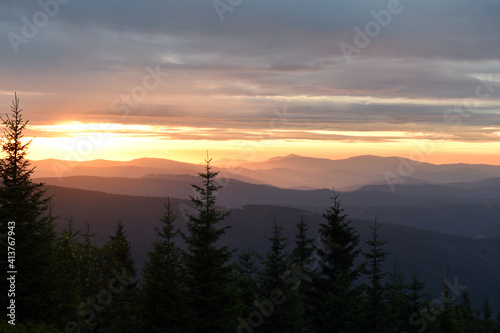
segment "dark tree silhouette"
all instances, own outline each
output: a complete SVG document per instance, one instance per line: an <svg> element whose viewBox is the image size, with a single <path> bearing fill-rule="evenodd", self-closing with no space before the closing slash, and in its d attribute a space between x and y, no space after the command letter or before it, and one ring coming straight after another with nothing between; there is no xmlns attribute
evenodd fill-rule
<svg viewBox="0 0 500 333"><path fill-rule="evenodd" d="M236 325L236 319L240 310L240 304L236 284L237 284L234 269L229 263L233 253L225 246L220 246L218 242L229 227L220 227L219 224L228 216L229 212L223 212L216 207L216 192L222 188L215 183L218 173L211 170L211 159L207 159L204 173L197 174L203 179L203 186L192 185L197 193L196 197L190 196L198 215L188 215L189 219L187 223L188 235L184 235L188 248L185 260L188 276L187 280L190 293L190 310L192 315L191 322L194 327L194 332L212 333L228 332L234 330Z"/></svg>
<svg viewBox="0 0 500 333"><path fill-rule="evenodd" d="M276 333L295 332L299 333L305 331L304 318L304 310L303 305L299 296L300 279L291 270L291 255L285 251L288 244L288 239L282 236L283 227L275 222L273 228L272 237L268 238L271 243L271 248L266 255L264 263L261 292L261 297L258 303L258 307L262 313L264 321L259 331Z"/></svg>
<svg viewBox="0 0 500 333"><path fill-rule="evenodd" d="M42 183L34 183L31 179L34 169L27 158L28 150L31 141L23 141L23 132L29 122L23 120L18 98L16 93L11 108L11 113L0 118L4 127L4 134L0 144L5 157L0 160L0 226L2 235L6 235L8 222L15 221L15 247L15 263L10 270L15 270L19 273L16 277L16 312L18 317L24 321L57 320L57 300L53 291L57 287L54 275L54 258L56 235L53 224L53 218L50 213L50 198L46 194ZM2 267L6 267L7 251L7 238L3 237L1 247L2 255L1 259ZM2 270L2 290L8 290L6 283L6 270ZM6 309L7 292L2 292L2 304Z"/></svg>
<svg viewBox="0 0 500 333"><path fill-rule="evenodd" d="M338 194L334 192L332 199L334 204L322 215L327 222L320 224L319 233L322 246L316 249L319 262L318 273L313 276L311 294L311 310L310 315L316 332L354 332L359 325L359 306L361 302L361 289L353 284L364 270L363 265L356 265L355 261L359 255L361 250L359 246L359 236L345 214Z"/></svg>
<svg viewBox="0 0 500 333"><path fill-rule="evenodd" d="M379 236L379 230L380 226L375 218L374 226L371 226L372 232L372 238L365 243L369 246L368 251L362 253L368 261L367 264L366 274L369 280L368 286L366 292L367 302L365 312L366 319L365 324L367 325L366 329L370 329L374 333L384 332L388 318L386 310L387 305L385 301L385 294L386 290L383 283L383 280L386 274L382 269L382 264L389 252L384 251L383 247L388 241L381 240Z"/></svg>
<svg viewBox="0 0 500 333"><path fill-rule="evenodd" d="M189 300L186 288L186 276L182 258L182 253L177 243L179 232L174 223L177 217L173 209L169 198L165 206L165 211L161 219L161 226L155 227L156 239L153 244L153 248L149 253L143 272L142 298L143 316L145 323L144 327L147 332L189 332L189 314L187 306Z"/></svg>
<svg viewBox="0 0 500 333"><path fill-rule="evenodd" d="M115 234L109 237L109 241L103 246L103 274L104 280L107 284L108 293L106 292L109 299L104 301L102 315L100 319L100 331L108 333L141 333L142 321L139 315L138 288L137 284L135 264L131 254L131 245L127 237L125 228L120 220L116 226ZM109 282L114 282L111 287Z"/></svg>

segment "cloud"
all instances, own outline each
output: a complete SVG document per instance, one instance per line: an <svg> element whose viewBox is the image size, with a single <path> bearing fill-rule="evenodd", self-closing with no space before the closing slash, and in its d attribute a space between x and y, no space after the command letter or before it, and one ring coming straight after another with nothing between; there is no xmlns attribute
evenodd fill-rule
<svg viewBox="0 0 500 333"><path fill-rule="evenodd" d="M273 138L285 139L342 140L354 136L312 131L398 131L402 128L411 132L428 133L435 128L445 128L455 140L497 140L496 131L484 130L486 126L499 127L500 83L492 82L493 91L474 108L457 113L454 109L470 96L474 97L482 76L500 77L500 45L498 41L500 3L492 0L468 1L463 0L421 1L401 0L398 14L392 14L387 24L378 23L381 30L347 62L339 45L343 42L355 46L357 29L362 31L388 8L389 1L276 0L271 2L262 0L244 1L220 21L211 1L165 0L146 4L131 0L73 1L59 7L58 12L25 44L18 45L20 52L14 53L8 33L22 34L25 18L32 22L35 14L43 10L37 2L19 2L10 0L0 3L0 65L2 69L1 92L19 91L22 105L33 124L46 125L69 120L165 126L187 126L201 128L198 132L175 134L180 138L192 139L208 136L214 128L219 139L255 139L251 132L267 129L275 117L273 109L288 108L287 131L278 133ZM148 66L157 66L171 75L160 85L151 91L124 115L113 112L113 103L122 96L132 94L134 88L141 85ZM2 93L0 102L7 110L13 96ZM362 140L394 140L392 136L375 138L367 134ZM445 114L459 117L460 123L445 120Z"/></svg>

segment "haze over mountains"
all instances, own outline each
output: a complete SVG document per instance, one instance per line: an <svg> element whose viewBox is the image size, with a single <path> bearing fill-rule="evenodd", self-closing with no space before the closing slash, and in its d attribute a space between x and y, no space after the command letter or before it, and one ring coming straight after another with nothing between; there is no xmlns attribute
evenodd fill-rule
<svg viewBox="0 0 500 333"><path fill-rule="evenodd" d="M256 184L266 184L284 188L314 189L329 188L333 186L338 190L353 190L365 185L374 184L386 184L388 176L395 177L403 177L405 184L464 182L472 182L494 177L500 177L500 166L494 165L457 164L437 165L395 157L361 156L338 160L322 159L291 155L283 157L277 157L261 162L247 162L239 160L230 161L226 160L216 161L212 164L221 171L221 176ZM34 162L37 167L35 177L66 177L76 175L84 175L139 178L151 174L185 174L194 175L201 170L202 160L199 165L163 159L143 158L125 162L100 160L80 162L73 162L49 159Z"/></svg>
<svg viewBox="0 0 500 333"><path fill-rule="evenodd" d="M500 279L500 239L475 239L453 236L440 233L402 226L388 224L384 221L380 230L381 238L389 240L386 249L392 252L384 267L388 272L396 260L407 278L417 272L422 280L426 282L426 290L438 296L448 270L448 279L453 282L456 277L459 284L468 286L475 304L481 304L485 290L489 293L491 304L494 309L500 309L500 288L497 283ZM53 196L54 214L62 217L57 220L59 228L63 228L68 222L64 218L73 215L76 229L84 230L86 222L90 222L98 244L104 244L110 235L114 233L116 222L120 219L125 226L132 246L132 253L140 273L155 236L154 226L159 224L159 220L163 213L166 198L122 195L53 186L49 186L48 194ZM309 226L309 236L316 239L318 225L324 221L320 213L306 212L298 208L266 205L249 205L241 208L233 209L225 224L233 225L222 239L231 249L240 249L250 246L263 255L269 246L268 238L275 219L284 226L284 235L291 238L291 244L295 233L295 225L298 221L300 214L304 214ZM192 212L191 202L186 199L171 199L173 206L179 213L176 225L185 231L185 212ZM369 226L374 220L353 219L353 224L360 234L362 242L368 240L370 231Z"/></svg>
<svg viewBox="0 0 500 333"><path fill-rule="evenodd" d="M224 187L217 196L217 204L232 211L227 223L233 225L224 240L232 248L251 246L263 253L267 247L269 234L274 218L284 223L286 235L293 237L298 216L303 213L310 224L311 238L316 236L317 227L322 220L321 214L331 203L332 187L341 192L342 203L364 240L369 238L369 225L376 217L383 225L382 236L390 241L388 247L409 277L416 269L428 284L431 291L438 293L448 266L453 277L458 276L461 283L470 285L476 296L475 303L487 290L493 298L500 300L500 289L496 281L500 281L500 166L464 164L436 165L392 157L361 156L342 160L317 159L292 155L259 162L251 162L222 160L213 163L214 170L220 170L218 182ZM194 194L191 184L201 184L197 173L203 171L203 166L167 160L145 158L126 162L98 160L78 163L54 160L33 161L36 166L35 179L47 184L50 194L54 194L54 211L63 217L57 221L61 228L65 223L64 218L72 213L81 227L87 221L92 222L99 239L102 243L113 230L115 222L119 219L123 220L129 234L137 263L141 268L154 235L153 226L158 223L166 197L171 197L180 213L177 223L182 229L185 225L184 212L191 207L189 196ZM392 182L387 184L388 173ZM500 308L499 301L493 305Z"/></svg>
<svg viewBox="0 0 500 333"><path fill-rule="evenodd" d="M364 156L342 160L332 160L308 158L292 155L260 162L246 163L244 167L232 168L217 167L217 162L214 168L221 171L218 181L223 188L218 195L218 204L228 208L239 208L249 204L260 204L296 207L307 211L322 212L330 205L331 187L342 192L342 199L348 213L354 218L371 220L376 214L383 222L402 225L459 236L475 238L491 238L500 237L500 166L459 164L445 165L426 164L394 157L388 158ZM198 182L196 174L202 170L203 166L159 159L140 159L127 162L101 161L82 162L73 167L67 165L65 161L47 160L37 162L36 176L38 180L50 185L136 196L187 198L194 193L191 185ZM397 169L407 171L408 166L415 166L410 177L392 178L387 182L386 173L396 174ZM294 181L294 186L282 186L287 180ZM338 178L343 179L343 186L339 186L334 180ZM219 165L227 166L229 161L221 161ZM64 170L54 177L54 172ZM319 185L322 174L325 177Z"/></svg>

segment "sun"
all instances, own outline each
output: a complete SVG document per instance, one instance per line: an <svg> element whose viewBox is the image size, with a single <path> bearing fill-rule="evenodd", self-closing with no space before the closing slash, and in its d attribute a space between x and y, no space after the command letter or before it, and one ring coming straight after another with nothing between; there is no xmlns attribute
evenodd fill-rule
<svg viewBox="0 0 500 333"><path fill-rule="evenodd" d="M124 140L119 132L119 124L105 123L85 123L78 121L71 121L56 124L44 125L31 125L30 128L34 137L30 150L30 158L35 159L40 159L53 158L66 160L79 161L103 158L113 159L112 146L116 145L120 140Z"/></svg>
<svg viewBox="0 0 500 333"><path fill-rule="evenodd" d="M78 121L71 121L57 124L45 125L33 125L30 127L32 130L44 132L46 134L54 133L54 134L59 136L62 135L73 137L78 136L87 136L98 132L104 134L110 134L119 129L119 127L124 125L119 124L107 123L85 123Z"/></svg>

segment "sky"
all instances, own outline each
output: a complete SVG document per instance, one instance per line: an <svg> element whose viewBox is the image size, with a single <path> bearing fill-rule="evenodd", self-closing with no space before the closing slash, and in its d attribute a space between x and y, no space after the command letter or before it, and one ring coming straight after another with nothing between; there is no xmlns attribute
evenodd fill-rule
<svg viewBox="0 0 500 333"><path fill-rule="evenodd" d="M215 159L258 160L291 154L336 159L360 155L399 156L432 163L477 163L500 164L500 2L496 0L390 0L386 1L276 0L156 0L145 2L126 0L45 0L35 1L3 0L0 4L0 114L7 114L16 91L26 120L30 120L25 139L33 138L29 158L36 160L50 158L77 160L109 159L126 160L143 157L158 157L190 162L202 162L208 150Z"/></svg>

